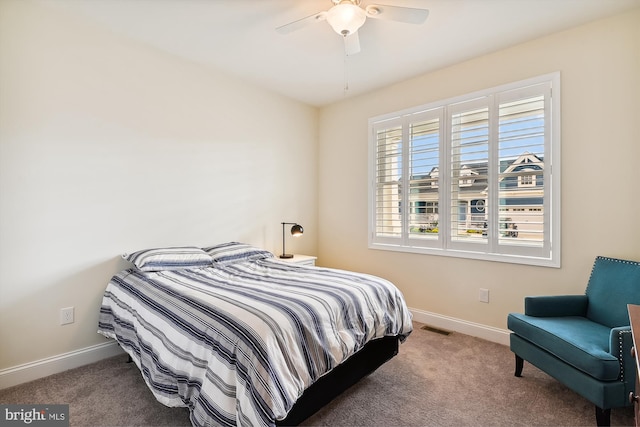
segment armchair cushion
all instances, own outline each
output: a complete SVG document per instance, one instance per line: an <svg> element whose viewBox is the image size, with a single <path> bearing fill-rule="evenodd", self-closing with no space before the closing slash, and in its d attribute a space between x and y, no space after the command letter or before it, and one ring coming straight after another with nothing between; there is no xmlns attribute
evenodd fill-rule
<svg viewBox="0 0 640 427"><path fill-rule="evenodd" d="M610 353L611 328L591 321L585 317L577 316L549 317L537 317L513 313L508 315L508 328L521 337L531 342L572 366L599 380L608 381L616 380L620 374L620 362L616 355Z"/></svg>

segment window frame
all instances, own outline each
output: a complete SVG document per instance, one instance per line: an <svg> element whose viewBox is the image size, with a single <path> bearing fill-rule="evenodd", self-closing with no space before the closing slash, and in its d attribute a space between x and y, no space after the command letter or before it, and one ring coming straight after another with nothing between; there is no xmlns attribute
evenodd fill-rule
<svg viewBox="0 0 640 427"><path fill-rule="evenodd" d="M560 71L515 82L370 118L368 122L369 138L368 245L369 249L418 253L559 268L561 264L560 225L561 176L560 161L561 148L560 83ZM498 199L499 181L491 182L499 176L498 129L499 124L498 107L512 99L523 99L521 93L525 95L536 88L544 88L544 146L542 176L532 175L534 185L540 178L543 186L543 232L542 247L538 248L534 245L510 245L500 240L500 203ZM486 208L497 213L489 215L488 235L486 244L453 241L451 227L451 182L458 177L451 177L452 124L450 120L454 111L459 111L459 105L489 105L489 147L488 151L489 183L489 196L486 200ZM421 206L410 200L410 165L411 124L434 118L440 119L439 136L439 160L435 171L438 181L436 185L432 180L430 187L438 191L438 235L427 238L412 238L409 219L410 209ZM402 155L401 176L407 180L407 191L401 190L400 206L408 206L400 212L402 230L399 237L384 237L376 235L377 147L378 132L391 126L400 126L402 132L401 149Z"/></svg>

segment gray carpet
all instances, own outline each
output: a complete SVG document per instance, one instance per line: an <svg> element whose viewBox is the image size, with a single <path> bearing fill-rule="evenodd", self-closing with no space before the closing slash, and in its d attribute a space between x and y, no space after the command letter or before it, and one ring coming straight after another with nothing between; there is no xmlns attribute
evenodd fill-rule
<svg viewBox="0 0 640 427"><path fill-rule="evenodd" d="M416 329L405 343L401 345L399 355L351 388L302 424L306 426L584 426L595 426L595 418L593 405L526 362L522 378L513 377L514 357L507 347L454 332L448 336L420 329L421 324L415 323ZM155 401L135 365L125 363L127 356L117 356L94 364L0 391L0 403L70 403L70 425L75 426L189 426L188 411L182 408L167 408ZM613 426L633 425L633 410L628 407L612 410L611 422Z"/></svg>

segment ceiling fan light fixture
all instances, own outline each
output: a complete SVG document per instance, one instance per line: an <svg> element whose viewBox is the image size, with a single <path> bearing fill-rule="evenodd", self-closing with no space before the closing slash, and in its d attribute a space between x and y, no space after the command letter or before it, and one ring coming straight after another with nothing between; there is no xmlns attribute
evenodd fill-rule
<svg viewBox="0 0 640 427"><path fill-rule="evenodd" d="M345 37L354 33L363 25L366 19L366 12L360 7L347 0L339 3L331 8L327 13L327 20L335 32Z"/></svg>

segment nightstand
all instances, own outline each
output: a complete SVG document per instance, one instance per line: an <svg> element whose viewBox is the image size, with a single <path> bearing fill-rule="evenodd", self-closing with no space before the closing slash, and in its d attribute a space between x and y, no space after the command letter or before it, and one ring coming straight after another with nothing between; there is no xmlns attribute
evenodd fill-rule
<svg viewBox="0 0 640 427"><path fill-rule="evenodd" d="M293 258L277 258L281 261L283 261L297 264L302 265L306 265L315 266L315 264L317 257L313 256L297 254L294 254Z"/></svg>

